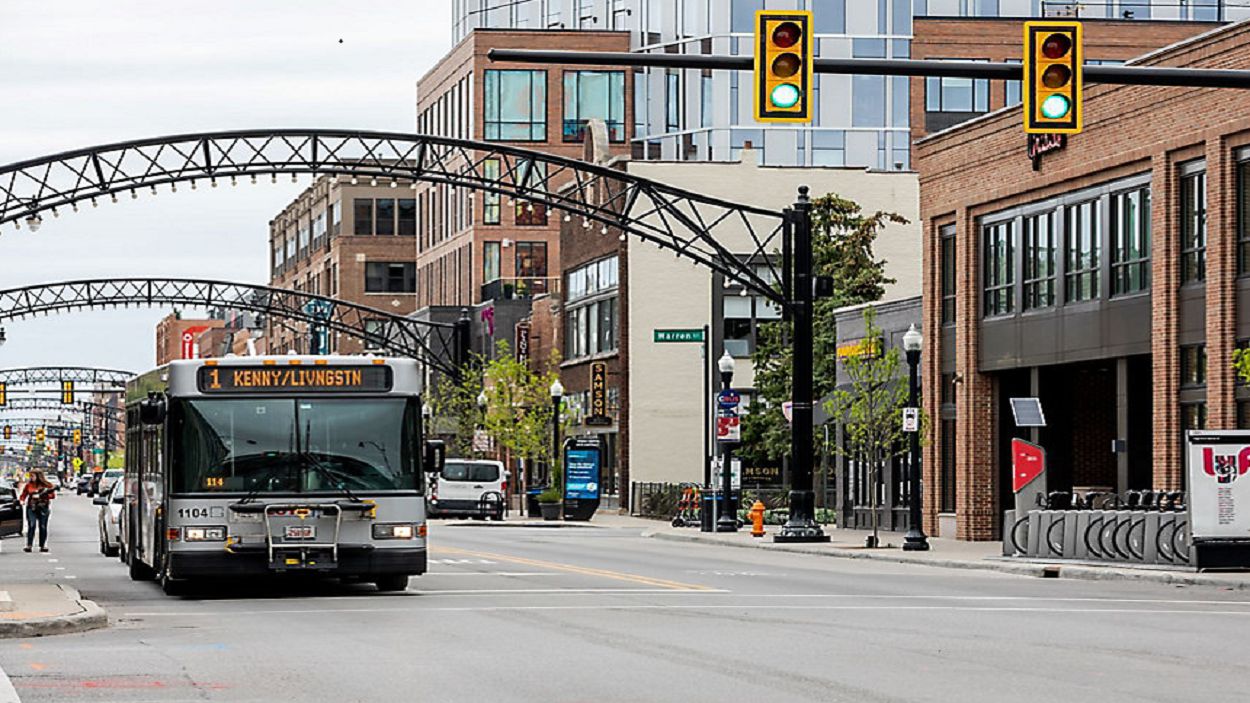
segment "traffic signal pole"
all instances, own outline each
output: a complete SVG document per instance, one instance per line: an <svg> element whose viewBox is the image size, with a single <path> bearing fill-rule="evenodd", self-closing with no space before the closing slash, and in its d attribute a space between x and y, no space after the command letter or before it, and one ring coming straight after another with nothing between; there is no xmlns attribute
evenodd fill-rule
<svg viewBox="0 0 1250 703"><path fill-rule="evenodd" d="M595 52L510 49L493 49L488 52L490 60L523 63L546 63L750 71L754 70L754 58L745 56L649 54L621 52ZM1020 64L982 62L893 59L815 58L813 64L814 73L974 78L998 80L1023 80L1023 69ZM1086 83L1250 89L1250 70L1236 70L1133 66L1087 65L1081 70Z"/></svg>

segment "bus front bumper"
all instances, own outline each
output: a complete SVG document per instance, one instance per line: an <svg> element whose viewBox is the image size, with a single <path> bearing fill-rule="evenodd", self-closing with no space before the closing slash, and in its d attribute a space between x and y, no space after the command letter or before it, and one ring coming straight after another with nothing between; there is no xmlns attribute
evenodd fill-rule
<svg viewBox="0 0 1250 703"><path fill-rule="evenodd" d="M270 566L268 550L264 546L243 548L237 545L230 551L175 551L170 554L170 575L174 578L224 577L282 573L312 572L327 575L354 576L375 576L393 574L420 575L427 571L427 551L425 547L398 548L377 548L369 544L361 545L343 544L338 546L338 562L328 562L322 558L314 569L298 566L276 569Z"/></svg>

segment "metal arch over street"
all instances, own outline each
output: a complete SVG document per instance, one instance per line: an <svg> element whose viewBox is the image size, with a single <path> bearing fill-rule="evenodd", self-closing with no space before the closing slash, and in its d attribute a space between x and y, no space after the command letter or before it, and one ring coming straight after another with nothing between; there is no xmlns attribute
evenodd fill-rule
<svg viewBox="0 0 1250 703"><path fill-rule="evenodd" d="M772 254L781 247L785 213L734 203L676 188L614 169L545 153L499 144L404 133L309 129L284 129L202 133L162 137L97 146L0 166L0 224L24 220L99 199L187 182L211 185L246 177L310 174L347 176L388 181L424 181L503 195L546 206L605 229L616 228L687 257L780 304L787 301L772 282L783 280ZM734 253L717 236L717 232L744 231L751 240L751 251ZM770 268L771 280L759 274L757 267Z"/></svg>
<svg viewBox="0 0 1250 703"><path fill-rule="evenodd" d="M453 376L458 375L455 325L419 320L372 308L309 293L260 285L209 280L132 278L70 281L0 290L0 321L69 310L164 305L245 310L304 323L325 325L328 329L357 337L390 352L424 361L430 366Z"/></svg>
<svg viewBox="0 0 1250 703"><path fill-rule="evenodd" d="M58 383L64 381L69 381L97 386L121 386L136 373L120 370L86 367L26 367L16 368L0 369L0 382L12 387L35 385L41 383ZM89 392L90 388L82 388L80 392Z"/></svg>
<svg viewBox="0 0 1250 703"><path fill-rule="evenodd" d="M64 404L55 398L23 398L19 397L9 399L8 403L0 408L0 424L4 419L3 411L8 410L28 412L29 411L49 411L65 413L92 414L98 417L104 417L110 414L114 417L124 415L125 409L123 405L113 406L105 404L82 400L69 404Z"/></svg>

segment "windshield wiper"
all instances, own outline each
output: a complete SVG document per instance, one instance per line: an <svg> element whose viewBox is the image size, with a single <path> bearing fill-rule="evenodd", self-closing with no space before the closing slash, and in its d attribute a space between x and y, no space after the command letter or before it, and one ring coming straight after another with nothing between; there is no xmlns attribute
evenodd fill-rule
<svg viewBox="0 0 1250 703"><path fill-rule="evenodd" d="M336 487L344 493L353 502L361 503L364 501L357 496L338 478L341 476L351 477L348 475L337 472L327 467L309 451L303 451L298 455L308 462L308 466L312 468L328 478L332 483L337 482Z"/></svg>
<svg viewBox="0 0 1250 703"><path fill-rule="evenodd" d="M259 480L255 483L253 488L237 503L241 505L254 501L259 493L266 485L268 481L275 477L280 464L273 464L263 473Z"/></svg>

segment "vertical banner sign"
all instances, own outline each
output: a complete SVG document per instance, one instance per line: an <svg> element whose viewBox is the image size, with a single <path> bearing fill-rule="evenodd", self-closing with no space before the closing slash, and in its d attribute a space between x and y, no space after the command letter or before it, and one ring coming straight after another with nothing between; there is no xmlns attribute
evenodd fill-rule
<svg viewBox="0 0 1250 703"><path fill-rule="evenodd" d="M181 342L181 359L191 359L198 358L198 351L196 342L197 336L209 328L206 326L195 326L186 328L182 333Z"/></svg>
<svg viewBox="0 0 1250 703"><path fill-rule="evenodd" d="M739 410L741 399L740 395L735 390L723 390L718 393L717 400L716 439L722 442L739 442L741 436Z"/></svg>
<svg viewBox="0 0 1250 703"><path fill-rule="evenodd" d="M591 363L590 370L590 411L585 423L589 425L610 425L612 421L608 415L607 400L607 362L600 361Z"/></svg>
<svg viewBox="0 0 1250 703"><path fill-rule="evenodd" d="M1191 534L1195 543L1205 539L1226 540L1232 538L1250 539L1250 440L1250 431L1224 431L1210 433L1195 431L1188 432L1187 460L1189 495L1188 500Z"/></svg>
<svg viewBox="0 0 1250 703"><path fill-rule="evenodd" d="M516 346L516 359L521 362L525 362L529 357L530 327L529 323L518 323L515 328Z"/></svg>

